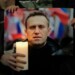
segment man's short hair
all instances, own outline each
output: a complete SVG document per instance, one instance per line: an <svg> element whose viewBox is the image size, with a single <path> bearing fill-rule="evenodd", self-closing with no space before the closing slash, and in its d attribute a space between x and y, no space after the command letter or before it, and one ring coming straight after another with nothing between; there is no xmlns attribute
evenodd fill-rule
<svg viewBox="0 0 75 75"><path fill-rule="evenodd" d="M47 19L48 23L48 27L49 25L49 19L48 18L43 12L39 11L38 12L34 12L32 13L26 18L25 22L25 26L27 29L27 21L30 17L39 16L43 16Z"/></svg>

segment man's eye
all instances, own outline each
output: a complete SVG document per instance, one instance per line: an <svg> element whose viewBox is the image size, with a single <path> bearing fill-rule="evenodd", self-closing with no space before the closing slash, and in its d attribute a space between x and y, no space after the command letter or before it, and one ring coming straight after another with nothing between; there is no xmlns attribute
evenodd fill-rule
<svg viewBox="0 0 75 75"><path fill-rule="evenodd" d="M43 28L45 28L45 26L41 25L38 27L42 29Z"/></svg>
<svg viewBox="0 0 75 75"><path fill-rule="evenodd" d="M34 29L35 27L36 26L31 26L30 29Z"/></svg>

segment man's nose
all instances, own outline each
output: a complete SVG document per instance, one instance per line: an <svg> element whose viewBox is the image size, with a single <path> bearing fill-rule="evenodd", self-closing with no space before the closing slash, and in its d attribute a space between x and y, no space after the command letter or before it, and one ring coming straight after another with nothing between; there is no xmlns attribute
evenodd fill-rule
<svg viewBox="0 0 75 75"><path fill-rule="evenodd" d="M37 26L35 29L35 33L38 34L40 30Z"/></svg>

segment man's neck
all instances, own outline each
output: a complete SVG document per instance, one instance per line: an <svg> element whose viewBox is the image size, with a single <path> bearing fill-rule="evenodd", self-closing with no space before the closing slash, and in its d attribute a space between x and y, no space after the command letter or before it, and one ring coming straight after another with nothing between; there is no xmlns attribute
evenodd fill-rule
<svg viewBox="0 0 75 75"><path fill-rule="evenodd" d="M29 44L29 46L33 48L38 48L36 49L41 48L45 46L47 42L42 43L44 44L37 44L33 45Z"/></svg>

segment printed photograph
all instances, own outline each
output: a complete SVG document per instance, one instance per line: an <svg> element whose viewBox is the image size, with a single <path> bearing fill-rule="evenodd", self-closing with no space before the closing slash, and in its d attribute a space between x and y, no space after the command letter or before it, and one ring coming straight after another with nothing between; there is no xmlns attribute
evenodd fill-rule
<svg viewBox="0 0 75 75"><path fill-rule="evenodd" d="M38 12L43 13L47 16L50 30L48 36L50 38L56 42L60 47L64 53L64 54L73 56L73 27L71 25L71 21L73 18L73 8L39 8L39 10L31 9L27 9L27 11L24 7L24 9L23 8L19 9L13 13L11 13L7 11L5 11L4 21L4 25L5 31L4 36L5 48L9 48L5 46L8 46L7 42L8 43L9 41L13 41L19 39L28 39L27 37L27 33L25 33L26 27L25 28L26 20L27 16L31 13L33 12L37 12L40 11ZM59 54L60 56L62 52L60 50ZM38 19L37 20L38 22Z"/></svg>

